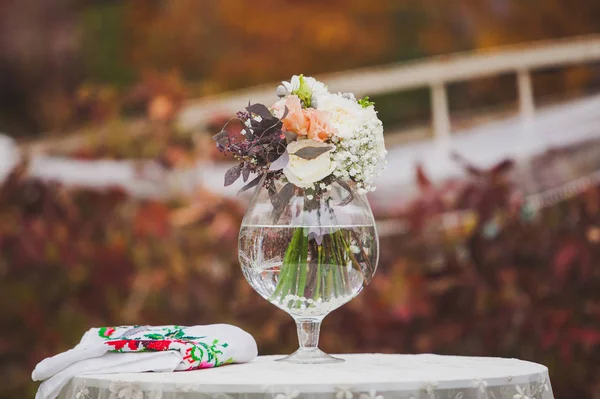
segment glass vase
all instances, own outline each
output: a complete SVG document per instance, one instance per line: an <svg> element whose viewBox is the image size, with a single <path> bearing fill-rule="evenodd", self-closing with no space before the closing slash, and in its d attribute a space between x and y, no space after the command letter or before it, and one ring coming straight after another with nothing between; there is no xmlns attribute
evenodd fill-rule
<svg viewBox="0 0 600 399"><path fill-rule="evenodd" d="M286 190L284 181L276 181L269 190L261 184L256 191L245 214L239 236L239 258L244 276L252 287L264 298L293 317L296 323L300 349L281 360L297 363L329 363L344 361L333 357L317 349L321 322L327 314L353 299L371 280L375 272L378 260L378 237L371 209L365 196L357 193L351 183L334 182L328 190L320 194L294 186L287 194L285 203L280 203L272 194Z"/></svg>

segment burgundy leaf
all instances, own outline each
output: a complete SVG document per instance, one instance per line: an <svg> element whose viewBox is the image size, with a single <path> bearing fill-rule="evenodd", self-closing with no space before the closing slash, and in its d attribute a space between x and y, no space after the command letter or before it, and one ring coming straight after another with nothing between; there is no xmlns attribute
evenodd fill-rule
<svg viewBox="0 0 600 399"><path fill-rule="evenodd" d="M332 147L305 147L292 154L294 155L304 159L310 160L316 158L324 153L328 152L328 151L332 150Z"/></svg>
<svg viewBox="0 0 600 399"><path fill-rule="evenodd" d="M336 182L343 188L348 192L348 196L347 196L337 205L340 206L344 206L349 204L354 198L353 193L350 187L347 183L340 179L337 179Z"/></svg>
<svg viewBox="0 0 600 399"><path fill-rule="evenodd" d="M284 134L286 139L286 143L288 144L298 139L298 135L292 132L286 131Z"/></svg>
<svg viewBox="0 0 600 399"><path fill-rule="evenodd" d="M260 182L263 176L261 175L259 175L241 188L238 192L238 194L239 194L245 191L258 185Z"/></svg>
<svg viewBox="0 0 600 399"><path fill-rule="evenodd" d="M418 187L423 191L424 191L432 187L432 184L425 172L422 164L420 163L419 163L416 168L416 176Z"/></svg>
<svg viewBox="0 0 600 399"><path fill-rule="evenodd" d="M284 208L287 205L294 194L295 190L295 186L292 183L288 183L280 190L279 195Z"/></svg>
<svg viewBox="0 0 600 399"><path fill-rule="evenodd" d="M509 159L500 162L490 169L490 173L495 175L507 172L508 171L514 167L514 161Z"/></svg>
<svg viewBox="0 0 600 399"><path fill-rule="evenodd" d="M250 169L248 168L243 168L242 171L242 176L244 183L247 182L248 178L250 174Z"/></svg>
<svg viewBox="0 0 600 399"><path fill-rule="evenodd" d="M249 128L245 128L241 130L244 132L245 132L245 136L247 140L253 140L254 138L254 132Z"/></svg>
<svg viewBox="0 0 600 399"><path fill-rule="evenodd" d="M255 155L265 150L267 146L261 145L255 145L255 146L249 149L248 154L251 155Z"/></svg>
<svg viewBox="0 0 600 399"><path fill-rule="evenodd" d="M277 193L272 194L270 197L271 202L273 206L272 218L274 223L279 219L285 208L294 194L295 190L295 186L291 183L288 183Z"/></svg>
<svg viewBox="0 0 600 399"><path fill-rule="evenodd" d="M256 103L256 104L249 105L246 109L249 112L255 114L259 116L263 119L271 119L275 118L273 116L267 107L263 104Z"/></svg>
<svg viewBox="0 0 600 399"><path fill-rule="evenodd" d="M275 171L280 170L286 167L289 161L289 154L286 149L286 151L273 162L271 164L269 168L269 171Z"/></svg>
<svg viewBox="0 0 600 399"><path fill-rule="evenodd" d="M241 173L241 168L239 165L231 168L225 173L224 186L228 186L232 184L240 177Z"/></svg>
<svg viewBox="0 0 600 399"><path fill-rule="evenodd" d="M462 165L468 173L474 176L479 177L483 175L484 173L481 169L476 167L472 165L463 157L459 154L453 151L452 155L452 159L456 161Z"/></svg>
<svg viewBox="0 0 600 399"><path fill-rule="evenodd" d="M284 109L284 111L282 115L279 119L280 120L281 120L285 119L289 112L289 110L287 106L285 106Z"/></svg>
<svg viewBox="0 0 600 399"><path fill-rule="evenodd" d="M216 141L218 144L225 145L227 142L228 136L228 132L224 130L221 131L213 136L212 139Z"/></svg>

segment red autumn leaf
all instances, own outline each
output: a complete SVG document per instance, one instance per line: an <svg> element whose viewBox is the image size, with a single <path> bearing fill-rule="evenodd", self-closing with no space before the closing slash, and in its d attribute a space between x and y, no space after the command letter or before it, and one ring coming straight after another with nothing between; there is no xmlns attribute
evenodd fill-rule
<svg viewBox="0 0 600 399"><path fill-rule="evenodd" d="M169 218L170 212L169 208L164 204L157 202L149 202L138 210L134 223L135 233L143 237L151 236L160 237L165 237L169 234L170 228Z"/></svg>
<svg viewBox="0 0 600 399"><path fill-rule="evenodd" d="M555 275L562 280L566 279L570 271L575 267L577 267L582 277L587 278L591 272L591 256L586 246L578 242L567 242L558 250L555 256L553 266Z"/></svg>
<svg viewBox="0 0 600 399"><path fill-rule="evenodd" d="M574 341L580 342L586 346L595 346L600 344L600 331L589 328L573 328L569 330L569 334Z"/></svg>

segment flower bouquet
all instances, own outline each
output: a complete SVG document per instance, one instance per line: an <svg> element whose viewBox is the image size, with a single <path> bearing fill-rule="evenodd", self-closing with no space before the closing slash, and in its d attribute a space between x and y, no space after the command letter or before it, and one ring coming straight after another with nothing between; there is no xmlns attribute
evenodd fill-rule
<svg viewBox="0 0 600 399"><path fill-rule="evenodd" d="M225 173L225 185L230 185L242 177L245 184L240 191L258 187L242 223L239 240L239 257L245 277L259 294L294 317L297 323L301 349L286 360L304 363L326 362L336 360L316 349L320 323L328 313L352 299L370 282L378 262L378 240L372 213L364 194L375 189L373 182L385 165L386 151L383 138L383 128L372 103L367 97L358 100L350 93L330 93L325 85L313 78L299 75L279 86L276 92L280 99L272 105L251 104L226 124L223 130L214 136L219 151L232 154L239 163ZM238 123L238 130L229 129L232 123Z"/></svg>

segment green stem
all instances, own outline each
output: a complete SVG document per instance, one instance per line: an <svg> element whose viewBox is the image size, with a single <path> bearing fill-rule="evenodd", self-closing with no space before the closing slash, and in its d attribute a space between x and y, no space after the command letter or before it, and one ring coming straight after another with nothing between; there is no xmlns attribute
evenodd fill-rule
<svg viewBox="0 0 600 399"><path fill-rule="evenodd" d="M304 292L306 284L308 264L307 265L308 249L308 242L309 240L303 231L300 252L300 258L297 267L297 288L296 295L300 297L305 297ZM301 306L302 301L297 301L296 306Z"/></svg>
<svg viewBox="0 0 600 399"><path fill-rule="evenodd" d="M334 293L333 288L334 285L333 282L332 270L331 270L334 266L330 261L325 267L325 286L324 291L326 299L327 298L331 296Z"/></svg>
<svg viewBox="0 0 600 399"><path fill-rule="evenodd" d="M320 295L320 291L322 276L322 269L323 255L322 246L318 244L317 251L317 263L316 282L316 286L312 297L313 301L318 299Z"/></svg>
<svg viewBox="0 0 600 399"><path fill-rule="evenodd" d="M285 298L291 295L305 298L307 284L309 280L313 291L308 294L315 301L321 298L338 297L347 291L350 277L347 265L349 261L362 274L361 264L351 250L350 243L351 235L346 236L342 230L332 231L328 234L324 235L322 244L310 243L304 227L297 227L294 232L293 236L284 256L280 270L279 280L271 299L276 300L286 306L299 308L304 303L300 300L291 301ZM313 265L317 270L311 269L308 260L310 250Z"/></svg>
<svg viewBox="0 0 600 399"><path fill-rule="evenodd" d="M366 266L368 271L369 275L372 276L374 272L373 267L370 261L369 257L364 250L363 245L361 245L361 241L360 239L354 231L351 231L351 233L357 243ZM365 277L359 264L359 269L361 269L361 274L363 274L363 278Z"/></svg>
<svg viewBox="0 0 600 399"><path fill-rule="evenodd" d="M286 249L280 270L280 276L275 290L271 297L272 300L279 297L280 301L289 293L291 276L293 272L293 263L296 258L297 260L298 252L298 241L303 235L303 228L297 228L287 249Z"/></svg>
<svg viewBox="0 0 600 399"><path fill-rule="evenodd" d="M331 232L331 251L334 256L334 260L331 271L333 276L334 288L334 296L338 296L344 292L344 286L345 286L341 272L341 268L345 267L345 259L342 247L340 246L339 239L339 231Z"/></svg>
<svg viewBox="0 0 600 399"><path fill-rule="evenodd" d="M356 268L361 274L363 278L363 281L366 281L362 268L359 262L356 258L354 254L351 250L346 240L342 240L346 248L346 250L353 262L356 266ZM363 253L364 255L364 250L362 249L362 245L360 245L360 241L357 241L357 244L360 249ZM364 259L367 259L366 254L365 255Z"/></svg>
<svg viewBox="0 0 600 399"><path fill-rule="evenodd" d="M337 248L340 253L340 261L341 259L340 268L340 280L343 292L345 293L348 279L347 260L347 256L344 256L350 252L342 231L338 231L336 235ZM346 251L343 250L346 248Z"/></svg>

